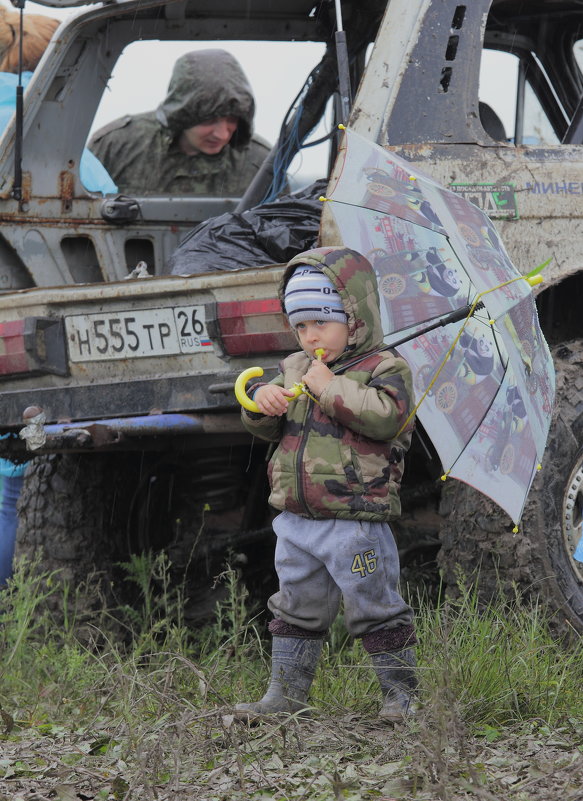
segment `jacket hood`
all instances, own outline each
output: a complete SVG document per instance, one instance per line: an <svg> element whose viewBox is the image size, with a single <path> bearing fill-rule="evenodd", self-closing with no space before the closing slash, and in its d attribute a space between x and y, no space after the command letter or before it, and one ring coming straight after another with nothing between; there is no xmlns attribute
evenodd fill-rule
<svg viewBox="0 0 583 801"><path fill-rule="evenodd" d="M358 252L345 247L320 247L298 254L288 264L280 288L279 294L283 309L285 287L296 267L305 264L317 267L332 281L338 291L348 318L348 349L350 358L384 347L379 302L379 295L376 276L370 262Z"/></svg>
<svg viewBox="0 0 583 801"><path fill-rule="evenodd" d="M168 128L173 138L185 130L215 117L237 116L239 120L239 125L231 140L231 146L240 148L248 144L252 136L255 103L251 87L238 61L229 52L219 49L211 49L190 52L179 58L175 64L165 100L158 107L157 116L161 123Z"/></svg>

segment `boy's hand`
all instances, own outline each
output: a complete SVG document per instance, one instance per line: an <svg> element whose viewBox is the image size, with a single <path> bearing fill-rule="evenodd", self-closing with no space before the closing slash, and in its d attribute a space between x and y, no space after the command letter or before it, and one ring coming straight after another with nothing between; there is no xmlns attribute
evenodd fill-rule
<svg viewBox="0 0 583 801"><path fill-rule="evenodd" d="M327 366L324 362L317 360L313 360L307 372L302 378L302 380L315 396L319 397L326 387L334 378L334 374Z"/></svg>
<svg viewBox="0 0 583 801"><path fill-rule="evenodd" d="M254 394L253 399L257 405L261 413L267 416L281 416L287 411L288 405L288 398L295 397L294 393L276 385L266 384L258 389Z"/></svg>

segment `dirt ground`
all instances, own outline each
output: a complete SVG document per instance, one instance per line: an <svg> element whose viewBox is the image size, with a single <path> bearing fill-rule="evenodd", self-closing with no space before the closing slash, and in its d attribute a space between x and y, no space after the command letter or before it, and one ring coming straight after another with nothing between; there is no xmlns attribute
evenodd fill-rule
<svg viewBox="0 0 583 801"><path fill-rule="evenodd" d="M235 801L244 799L382 801L482 799L486 801L581 801L583 797L583 722L567 721L559 730L551 731L535 721L512 730L488 729L472 735L451 717L436 721L428 711L422 711L413 722L394 728L344 713L334 717L317 712L311 720L286 718L251 728L232 719L227 710L210 709L206 714L175 714L170 725L154 720L150 737L135 738L131 731L106 731L95 721L91 729L73 732L58 726L16 727L0 736L0 801L171 801Z"/></svg>

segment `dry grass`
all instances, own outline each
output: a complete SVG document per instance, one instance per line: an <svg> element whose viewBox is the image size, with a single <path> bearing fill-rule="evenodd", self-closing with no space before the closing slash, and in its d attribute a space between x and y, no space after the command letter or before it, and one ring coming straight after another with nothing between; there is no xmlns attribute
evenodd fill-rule
<svg viewBox="0 0 583 801"><path fill-rule="evenodd" d="M378 723L375 716L381 698L361 647L345 638L340 621L332 632L313 689L313 716L309 720L286 717L252 728L234 721L229 712L234 701L259 697L268 675L268 657L254 622L243 625L246 599L231 571L224 576L230 584L229 600L220 608L215 625L193 636L177 623L175 612L182 599L169 591L147 601L148 617L131 615L136 632L132 644L118 645L119 623L110 636L104 628L94 633L98 648L87 643L88 624L72 611L68 628L55 629L43 614L41 586L22 569L4 603L0 633L0 695L3 729L0 756L0 799L35 801L87 799L233 801L241 799L388 801L395 799L470 799L517 801L579 801L583 796L583 663L580 643L563 645L550 639L540 610L501 603L480 610L468 593L454 604L419 608L421 708L414 720L395 729Z"/></svg>

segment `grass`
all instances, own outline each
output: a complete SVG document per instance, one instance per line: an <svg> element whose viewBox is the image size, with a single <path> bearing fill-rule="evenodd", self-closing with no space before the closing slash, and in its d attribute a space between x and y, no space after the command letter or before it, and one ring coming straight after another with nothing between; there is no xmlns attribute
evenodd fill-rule
<svg viewBox="0 0 583 801"><path fill-rule="evenodd" d="M583 798L583 656L580 642L562 643L551 637L543 609L501 599L483 609L471 592L463 591L459 600L416 604L421 709L411 723L392 729L375 721L381 695L360 643L349 640L339 619L330 633L312 691L313 719L274 721L252 729L235 722L229 712L233 702L261 697L269 672L269 657L260 618L254 619L236 572L227 568L221 579L228 586L227 600L219 604L215 623L194 633L187 629L182 618L184 587L170 587L168 562L162 558L134 560L126 565L128 580L140 589L141 605L117 609L114 617L106 607L88 620L78 612L75 592L64 592L65 621L56 625L46 601L56 577L38 575L38 566L21 564L8 591L3 592L0 625L0 800L87 799L196 799L200 801L251 799L363 800L480 798L525 801L555 797L568 801Z"/></svg>

